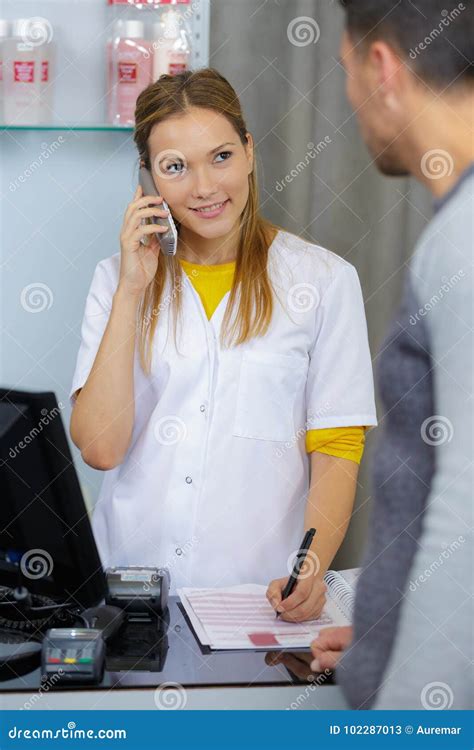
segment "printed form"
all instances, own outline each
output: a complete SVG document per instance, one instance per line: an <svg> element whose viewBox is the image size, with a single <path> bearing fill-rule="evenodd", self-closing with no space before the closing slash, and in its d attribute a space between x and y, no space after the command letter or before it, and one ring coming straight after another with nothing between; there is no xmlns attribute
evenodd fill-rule
<svg viewBox="0 0 474 750"><path fill-rule="evenodd" d="M322 627L348 624L346 619L333 600L329 596L322 614L318 619L299 623L288 623L277 617L266 597L266 587L258 584L245 584L221 589L205 589L183 588L178 590L181 602L193 626L201 644L216 650L229 650L281 648L308 648Z"/></svg>

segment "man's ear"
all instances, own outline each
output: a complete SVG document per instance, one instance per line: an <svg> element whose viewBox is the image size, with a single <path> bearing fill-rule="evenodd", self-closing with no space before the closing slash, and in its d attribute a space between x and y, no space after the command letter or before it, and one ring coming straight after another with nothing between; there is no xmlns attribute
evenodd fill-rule
<svg viewBox="0 0 474 750"><path fill-rule="evenodd" d="M373 80L374 87L380 92L382 96L390 98L391 95L399 96L406 84L406 66L402 61L396 50L389 44L385 42L377 40L370 45L368 56L368 60Z"/></svg>

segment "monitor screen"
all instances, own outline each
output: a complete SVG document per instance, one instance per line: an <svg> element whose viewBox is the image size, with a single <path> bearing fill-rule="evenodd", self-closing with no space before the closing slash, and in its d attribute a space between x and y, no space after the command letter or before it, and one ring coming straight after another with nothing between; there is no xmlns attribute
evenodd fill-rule
<svg viewBox="0 0 474 750"><path fill-rule="evenodd" d="M63 424L61 413L63 406L58 404L54 392L37 393L0 389L0 585L14 586L20 582L32 592L46 595L84 607L98 604L105 595L105 579Z"/></svg>

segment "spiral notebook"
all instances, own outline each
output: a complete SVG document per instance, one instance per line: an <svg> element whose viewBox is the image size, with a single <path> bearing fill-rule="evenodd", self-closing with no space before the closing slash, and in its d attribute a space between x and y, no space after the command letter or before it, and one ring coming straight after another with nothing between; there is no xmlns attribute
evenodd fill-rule
<svg viewBox="0 0 474 750"><path fill-rule="evenodd" d="M328 571L324 578L328 588L323 612L318 619L299 623L288 623L280 619L276 619L275 612L266 598L266 586L255 584L246 584L223 588L182 588L178 590L182 605L201 644L214 650L297 649L307 649L323 627L350 624L355 596L355 590L359 569L355 568L343 571Z"/></svg>

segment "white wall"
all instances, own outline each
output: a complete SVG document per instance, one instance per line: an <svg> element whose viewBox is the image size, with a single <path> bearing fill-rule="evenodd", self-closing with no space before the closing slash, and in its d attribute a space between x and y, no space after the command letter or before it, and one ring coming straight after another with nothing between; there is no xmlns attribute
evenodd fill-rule
<svg viewBox="0 0 474 750"><path fill-rule="evenodd" d="M0 226L0 311L1 337L0 382L2 386L19 390L53 390L65 407L62 414L67 433L70 417L68 395L80 340L80 328L86 296L94 268L99 260L119 251L119 233L124 212L135 191L137 176L137 154L131 131L19 130L0 130L1 147L0 176L1 203ZM44 17L50 22L57 50L52 121L64 124L87 125L105 121L105 45L112 16L105 0L51 0L45 1L17 0L0 4L0 17L11 19L18 17ZM194 55L193 64L206 64L208 52L208 3L204 0L200 14L194 0L190 20L200 34L200 61ZM87 467L70 441L86 499L89 503L95 498L103 475Z"/></svg>

